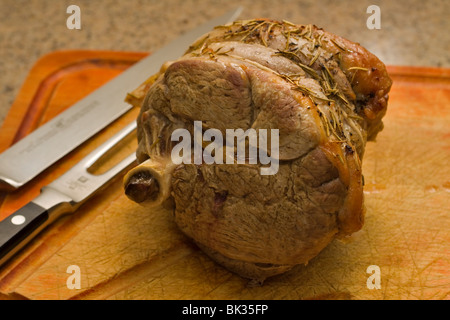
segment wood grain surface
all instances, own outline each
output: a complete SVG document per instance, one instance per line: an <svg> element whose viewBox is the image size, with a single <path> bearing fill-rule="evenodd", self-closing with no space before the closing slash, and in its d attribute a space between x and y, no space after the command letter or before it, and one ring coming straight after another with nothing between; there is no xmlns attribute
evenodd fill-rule
<svg viewBox="0 0 450 320"><path fill-rule="evenodd" d="M62 218L46 229L8 264L0 268L0 299L450 299L450 213L450 69L398 67L390 66L389 71L394 81L383 131L378 135L377 142L368 142L364 160L366 218L364 228L345 241L334 241L306 266L298 266L286 274L268 279L262 286L250 286L248 281L229 272L212 261L178 231L169 209L161 208L151 210L131 202L124 196L120 177L107 189L81 207L75 214ZM0 152L143 57L147 53L83 51L61 51L45 56L35 63L0 131ZM16 192L0 194L0 220L5 218L39 193L40 188L59 176L111 135L136 118L138 110L134 109L40 175L28 185ZM372 265L380 266L381 289L369 289L367 268ZM81 273L81 289L69 289L67 267L77 265ZM134 142L119 153L127 154L135 148Z"/></svg>

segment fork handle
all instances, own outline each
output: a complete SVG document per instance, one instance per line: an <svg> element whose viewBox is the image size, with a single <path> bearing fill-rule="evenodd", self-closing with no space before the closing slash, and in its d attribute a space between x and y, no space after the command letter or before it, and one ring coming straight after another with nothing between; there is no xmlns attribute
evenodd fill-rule
<svg viewBox="0 0 450 320"><path fill-rule="evenodd" d="M8 217L0 222L0 267L11 256L18 251L32 239L35 233L39 232L47 223L49 215L48 210L32 202L30 202Z"/></svg>

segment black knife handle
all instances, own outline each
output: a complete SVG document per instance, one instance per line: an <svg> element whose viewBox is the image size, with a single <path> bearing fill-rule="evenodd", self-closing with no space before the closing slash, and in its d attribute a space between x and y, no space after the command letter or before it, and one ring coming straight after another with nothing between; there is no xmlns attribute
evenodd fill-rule
<svg viewBox="0 0 450 320"><path fill-rule="evenodd" d="M22 247L30 240L33 233L36 230L46 222L48 218L48 211L40 206L30 201L29 203L5 219L0 222L0 266L8 258Z"/></svg>

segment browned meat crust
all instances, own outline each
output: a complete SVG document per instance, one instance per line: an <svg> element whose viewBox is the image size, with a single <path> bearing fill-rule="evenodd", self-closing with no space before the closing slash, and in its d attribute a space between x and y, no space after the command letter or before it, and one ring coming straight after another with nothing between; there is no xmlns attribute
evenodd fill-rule
<svg viewBox="0 0 450 320"><path fill-rule="evenodd" d="M382 62L358 44L334 35L312 25L297 25L265 19L255 19L218 27L195 42L179 60L165 64L158 73L129 95L128 101L141 107L138 123L139 147L137 153L139 161L152 172L159 181L158 189L175 202L175 221L183 232L190 237L211 257L231 270L244 276L261 281L268 277L285 271L298 264L306 263L336 237L343 237L361 229L364 219L363 191L361 164L367 140L373 140L383 127L382 118L386 111L389 91L392 83ZM168 165L173 144L169 136L176 128L186 128L192 133L194 120L202 121L203 129L216 128L224 134L226 129L254 129L275 128L279 130L279 172L271 177L258 174L260 165L250 164L192 164ZM165 197L156 197L160 202Z"/></svg>

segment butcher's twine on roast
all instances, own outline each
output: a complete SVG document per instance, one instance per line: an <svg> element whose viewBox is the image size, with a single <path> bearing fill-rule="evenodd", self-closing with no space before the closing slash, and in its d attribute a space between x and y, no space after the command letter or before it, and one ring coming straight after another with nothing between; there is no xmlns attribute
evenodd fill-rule
<svg viewBox="0 0 450 320"><path fill-rule="evenodd" d="M128 95L127 101L141 109L137 122L139 143L137 154L139 165L128 173L124 181L126 194L133 200L149 206L172 203L175 221L182 232L192 239L210 257L230 270L248 278L261 282L268 277L285 272L296 265L307 263L334 239L348 236L362 228L364 219L363 182L361 163L366 142L374 139L383 126L382 119L386 111L389 91L392 83L382 62L360 45L325 31L313 25L301 25L265 19L254 19L217 27L192 44L182 58L165 63L159 72ZM278 153L279 167L275 175L261 175L259 163L172 163L171 152L176 143L170 137L176 129L186 129L194 135L194 121L201 121L203 131L216 128L225 136L227 129L278 129L279 137Z"/></svg>

